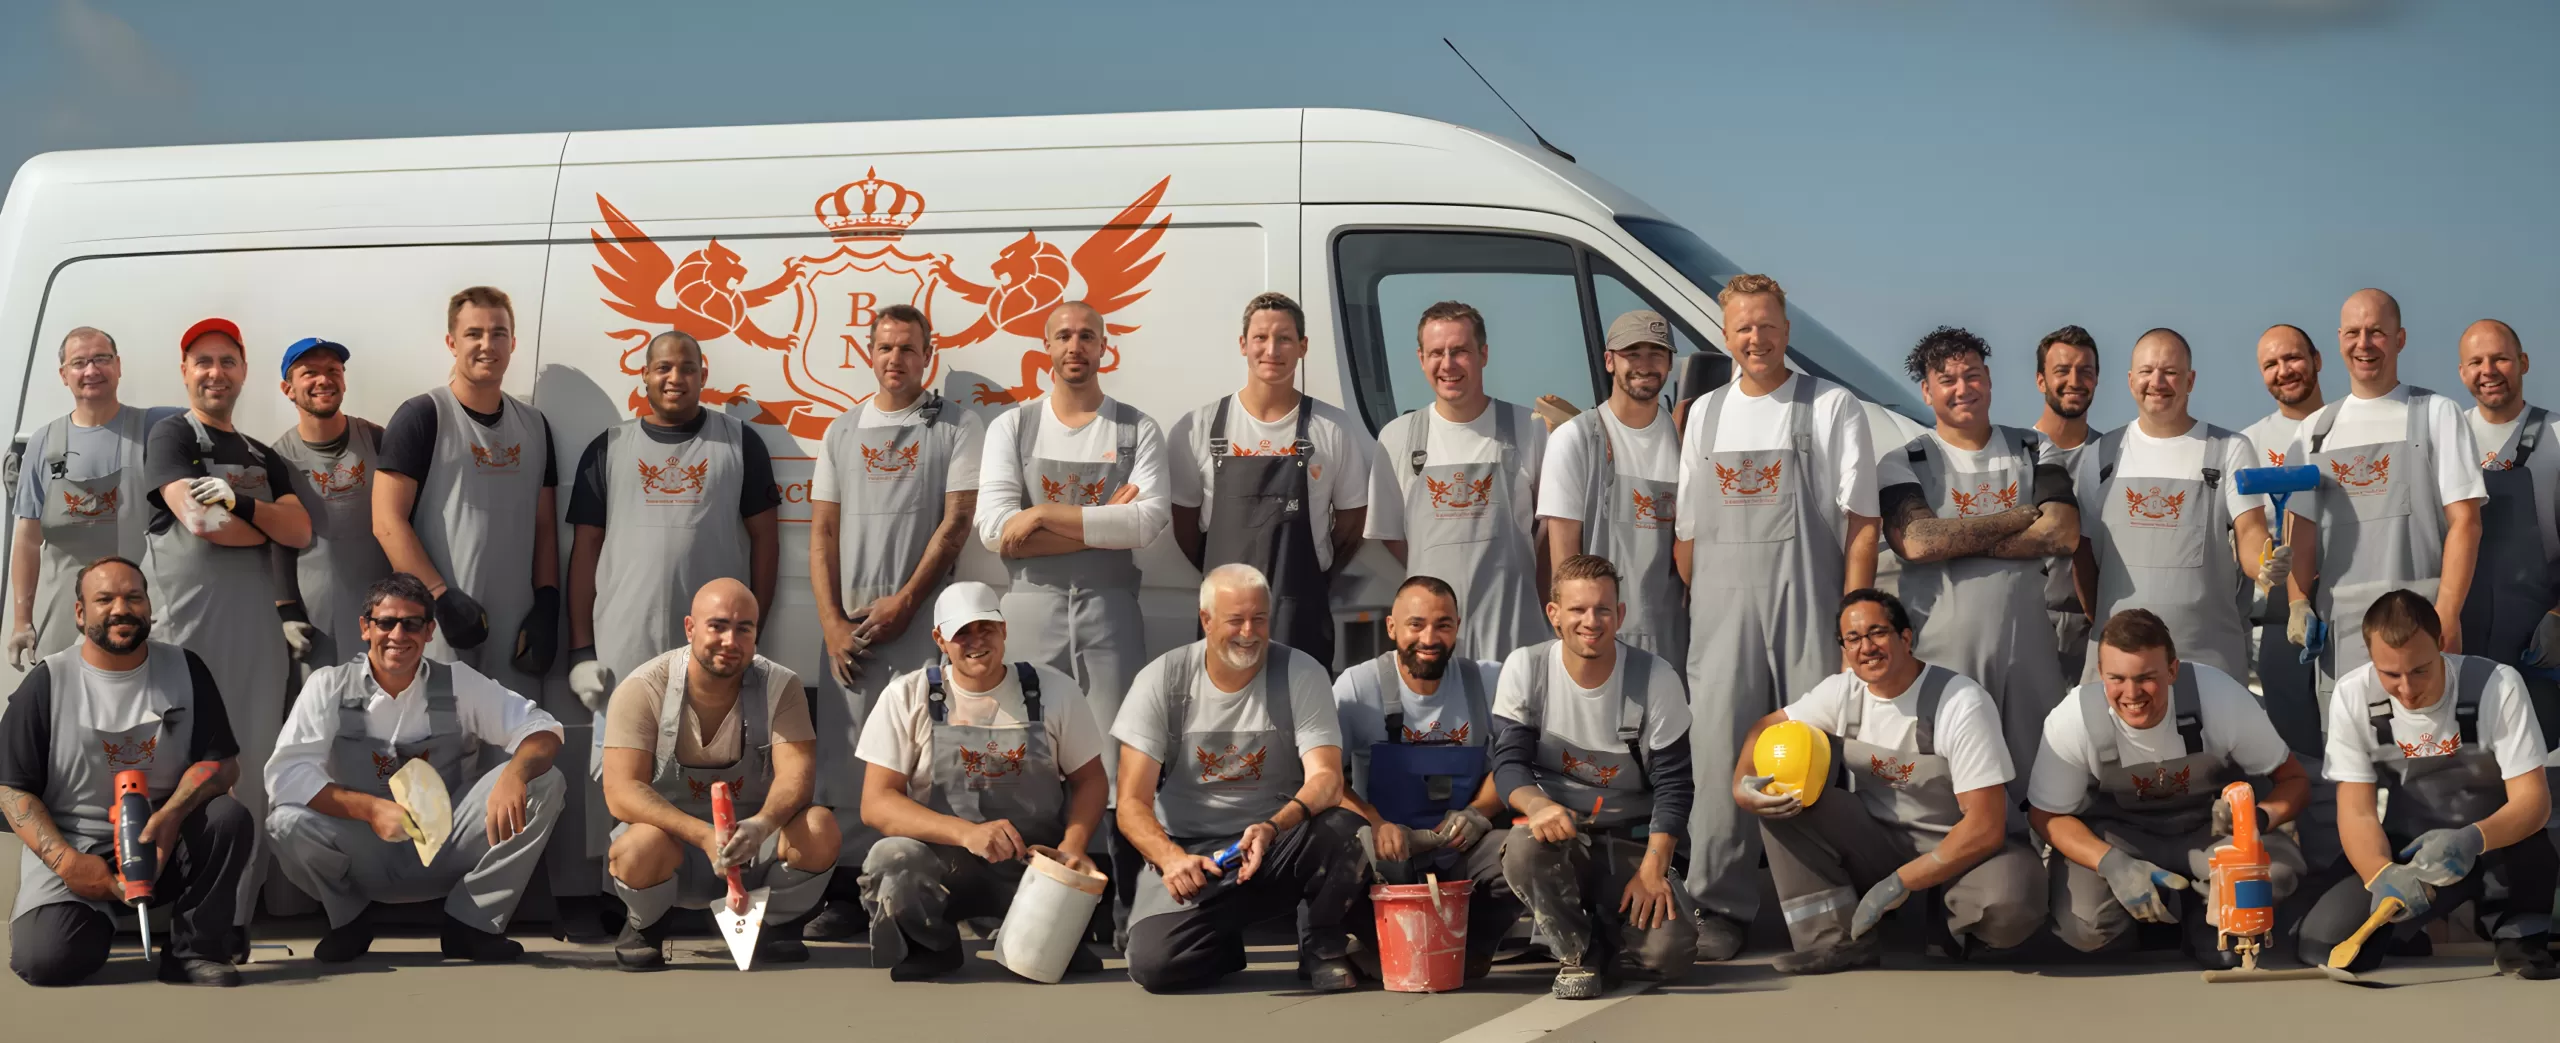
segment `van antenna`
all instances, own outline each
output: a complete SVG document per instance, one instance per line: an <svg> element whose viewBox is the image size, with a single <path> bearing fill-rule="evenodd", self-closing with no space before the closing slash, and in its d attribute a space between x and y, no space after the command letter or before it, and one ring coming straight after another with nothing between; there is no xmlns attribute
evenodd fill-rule
<svg viewBox="0 0 2560 1043"><path fill-rule="evenodd" d="M1471 63L1449 38L1444 37L1443 41L1479 81L1527 128L1538 145L1569 163L1577 162L1575 157L1547 141L1500 93Z"/></svg>

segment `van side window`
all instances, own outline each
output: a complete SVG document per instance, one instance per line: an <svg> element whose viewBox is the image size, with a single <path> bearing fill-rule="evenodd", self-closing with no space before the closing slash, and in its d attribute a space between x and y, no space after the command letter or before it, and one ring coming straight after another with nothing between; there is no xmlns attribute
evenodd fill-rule
<svg viewBox="0 0 2560 1043"><path fill-rule="evenodd" d="M1373 431L1395 417L1432 401L1432 393L1417 360L1417 330L1420 314L1434 302L1453 299L1473 305L1485 318L1490 353L1485 388L1495 398L1524 404L1550 392L1587 406L1605 386L1585 312L1576 248L1565 242L1519 235L1442 231L1353 231L1337 237L1334 247L1339 298L1359 408Z"/></svg>

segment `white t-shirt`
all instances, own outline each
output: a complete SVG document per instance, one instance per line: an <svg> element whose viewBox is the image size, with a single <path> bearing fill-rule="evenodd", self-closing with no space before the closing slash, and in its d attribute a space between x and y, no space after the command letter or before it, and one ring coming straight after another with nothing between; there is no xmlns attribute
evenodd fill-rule
<svg viewBox="0 0 2560 1043"><path fill-rule="evenodd" d="M945 494L978 490L986 422L978 413L963 408L957 401L945 400L945 413L957 413L958 439L952 450L943 490ZM811 499L841 503L838 493L838 462L833 459L833 439L822 439L816 460L811 495ZM893 412L867 407L861 410L857 428L866 429L914 426L922 422L921 411L926 396L919 395L908 407ZM844 465L849 471L854 463L849 461Z"/></svg>
<svg viewBox="0 0 2560 1043"><path fill-rule="evenodd" d="M2241 432L2252 444L2257 453L2252 466L2287 466L2291 444L2301 425L2301 421L2287 416L2280 410L2263 417Z"/></svg>
<svg viewBox="0 0 2560 1043"><path fill-rule="evenodd" d="M1309 510L1316 532L1315 546L1318 566L1329 569L1333 552L1330 528L1333 511L1366 507L1370 505L1372 465L1376 450L1363 428L1339 407L1303 395L1298 406L1270 424L1258 419L1238 401L1228 404L1227 432L1232 456L1294 455L1298 410L1313 405L1307 436L1314 449L1307 471ZM1214 401L1178 419L1171 432L1170 500L1175 505L1200 508L1203 530L1212 522L1215 507L1208 493L1214 482L1214 459L1209 446L1218 404Z"/></svg>
<svg viewBox="0 0 2560 1043"><path fill-rule="evenodd" d="M1026 411L1037 416L1040 427L1033 440L1033 456L1049 460L1112 463L1118 454L1117 426L1104 420L1118 403L1106 395L1101 410L1080 428L1070 429L1057 418L1049 396L1045 395L1022 408L1005 410L987 424L980 470L981 483L976 515L981 543L1001 554L1003 527L1021 508L1025 483L1023 461L1016 450L1019 421ZM1139 549L1153 542L1170 528L1170 482L1164 434L1154 420L1141 413L1137 415L1136 461L1128 482L1140 489L1137 500L1123 505L1086 506L1081 510L1086 546L1096 549Z"/></svg>
<svg viewBox="0 0 2560 1043"><path fill-rule="evenodd" d="M1514 458L1518 471L1510 476L1510 498L1521 534L1533 533L1536 499L1549 437L1545 425L1526 407L1494 399L1474 420L1461 424L1441 417L1435 404L1409 412L1385 425L1377 440L1382 454L1373 470L1365 536L1369 539L1406 541L1405 488L1417 480L1409 464L1411 424L1429 422L1426 446L1430 468L1459 462L1492 464L1499 459L1496 410L1511 411L1517 446Z"/></svg>
<svg viewBox="0 0 2560 1043"><path fill-rule="evenodd" d="M2428 414L2421 428L2436 462L2433 480L2441 505L2486 497L2479 466L2480 456L2460 406L2442 394L2428 397ZM2350 397L2333 404L2339 411L2323 446L2337 448L2401 441L2408 437L2407 415L2410 386L2403 383L2387 394L2370 399ZM2290 460L2310 461L2310 438L2316 423L2316 413L2301 424L2287 453ZM2318 520L2320 497L2295 496L2288 503L2289 512Z"/></svg>
<svg viewBox="0 0 2560 1043"><path fill-rule="evenodd" d="M1824 512L1825 523L1847 543L1844 513L1877 518L1880 476L1863 404L1842 386L1800 372L1767 396L1751 397L1737 388L1727 396L1713 441L1716 451L1759 451L1783 447L1792 427L1787 411L1793 380L1813 380L1812 420L1813 450L1807 490L1829 489L1833 492ZM1684 466L1678 491L1677 538L1695 540L1694 521L1702 509ZM1707 400L1703 396L1692 404L1681 447L1683 462L1699 453L1699 423Z"/></svg>
<svg viewBox="0 0 2560 1043"><path fill-rule="evenodd" d="M1568 423L1550 436L1543 463L1538 502L1540 516L1586 522L1595 483L1600 480L1595 468L1610 465L1611 451L1588 420ZM1606 425L1615 444L1614 471L1621 476L1675 484L1680 470L1679 439L1667 403L1658 405L1656 414L1645 428L1628 428L1605 403L1584 414L1595 415Z"/></svg>
<svg viewBox="0 0 2560 1043"><path fill-rule="evenodd" d="M1933 738L1937 754L1948 761L1952 783L1957 793L2005 785L2015 777L2015 767L2003 737L1999 713L1987 692L1974 680L1958 675L1949 681L1939 703ZM1788 719L1799 721L1833 736L1841 735L1860 710L1855 699L1866 704L1858 740L1875 746L1917 753L1916 719L1909 708L1918 689L1917 680L1899 696L1889 699L1877 697L1854 673L1845 671L1825 678L1783 710Z"/></svg>
<svg viewBox="0 0 2560 1043"><path fill-rule="evenodd" d="M2122 479L2146 478L2199 481L2207 465L2220 470L2219 489L2229 515L2234 519L2265 506L2264 498L2240 494L2235 471L2255 465L2253 446L2235 440L2211 462L2205 458L2212 447L2205 437L2207 426L2199 420L2185 433L2161 440L2144 433L2138 422L2123 428L2121 458L2113 474ZM2092 437L2088 451L2081 452L2073 479L2083 521L2092 524L2111 506L2100 500L2109 494L2099 477L2105 462L2095 448L2100 440ZM2210 535L2227 544L2221 533Z"/></svg>
<svg viewBox="0 0 2560 1043"><path fill-rule="evenodd" d="M2204 753L2254 776L2270 776L2291 753L2254 695L2236 679L2212 666L2194 664L2197 675ZM2089 794L2097 782L2094 753L2081 702L2084 691L2075 688L2048 714L2029 781L2028 800L2036 807L2054 814L2076 814L2089 807ZM2117 764L2161 763L2187 756L2173 706L2157 725L2136 731L2110 708L2106 719L2113 725ZM2104 700L2102 684L2083 685Z"/></svg>
<svg viewBox="0 0 2560 1043"><path fill-rule="evenodd" d="M334 671L352 668L342 663L328 673L315 673L306 683L290 710L263 775L270 799L277 804L305 804L333 781L329 771L329 753L338 735L339 715ZM509 690L467 664L451 664L451 685L459 726L475 740L510 754L522 740L542 731L564 736L562 724L530 700ZM423 741L432 735L423 668L398 697L385 692L373 677L369 659L360 666L366 699L367 733L397 744Z"/></svg>
<svg viewBox="0 0 2560 1043"><path fill-rule="evenodd" d="M1546 703L1539 730L1585 750L1608 751L1624 749L1618 735L1626 669L1632 648L1622 645L1609 677L1597 688L1584 688L1566 671L1561 641L1515 649L1502 664L1493 705L1493 714L1522 723L1535 716L1528 709L1531 670L1547 671ZM1677 666L1657 660L1650 673L1641 738L1647 750L1665 749L1688 733L1693 721Z"/></svg>
<svg viewBox="0 0 2560 1043"><path fill-rule="evenodd" d="M925 671L918 670L893 679L874 706L862 731L856 754L862 760L908 776L908 794L920 802L929 797L935 782L930 762L932 734ZM1035 666L1041 690L1042 722L1060 779L1104 755L1101 727L1072 678L1044 666ZM970 692L956 675L945 674L946 723L959 726L1022 728L1027 715L1022 690L1013 668L1007 668L1000 684L988 692Z"/></svg>
<svg viewBox="0 0 2560 1043"><path fill-rule="evenodd" d="M1413 691L1398 672L1395 687L1406 743L1491 746L1490 719L1480 723L1470 720L1469 701L1459 664L1453 660L1443 674L1436 692L1426 696ZM1347 760L1354 768L1353 784L1366 793L1365 763L1369 747L1388 741L1386 697L1373 662L1364 662L1349 669L1334 681L1332 692ZM1475 660L1486 690L1477 695L1489 718L1499 681L1500 663Z"/></svg>
<svg viewBox="0 0 2560 1043"><path fill-rule="evenodd" d="M2560 523L2554 519L2560 508L2560 414L2546 419L2536 449L2523 465L2531 475L2536 495L2537 524L2546 562L2560 559ZM2506 424L2490 424L2476 407L2464 413L2483 470L2505 470L2514 467L2514 452L2509 443L2531 411L2521 412Z"/></svg>
<svg viewBox="0 0 2560 1043"><path fill-rule="evenodd" d="M2323 773L2331 782L2377 782L2374 737L2368 716L2370 703L2387 698L2370 663L2350 672L2337 683L2328 703ZM2511 666L2499 665L2482 696L2477 724L2477 737L2491 746L2502 780L2542 769L2548 752L2520 675ZM2442 698L2424 710L2412 710L2390 698L2390 731L2403 752L2424 756L2450 753L2461 748L2461 739L2455 715L2458 699L2458 680L2452 669L2457 657L2447 656Z"/></svg>

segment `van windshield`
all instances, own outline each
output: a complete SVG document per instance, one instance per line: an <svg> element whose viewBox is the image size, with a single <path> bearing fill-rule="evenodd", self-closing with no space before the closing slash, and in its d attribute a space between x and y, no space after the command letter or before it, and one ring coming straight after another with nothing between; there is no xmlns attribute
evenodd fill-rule
<svg viewBox="0 0 2560 1043"><path fill-rule="evenodd" d="M1790 360L1801 368L1841 384L1860 396L1925 424L1932 415L1904 380L1894 377L1791 302L1788 307L1790 330ZM1617 222L1649 249L1712 298L1729 278L1745 272L1698 236L1678 225L1656 219L1620 216Z"/></svg>

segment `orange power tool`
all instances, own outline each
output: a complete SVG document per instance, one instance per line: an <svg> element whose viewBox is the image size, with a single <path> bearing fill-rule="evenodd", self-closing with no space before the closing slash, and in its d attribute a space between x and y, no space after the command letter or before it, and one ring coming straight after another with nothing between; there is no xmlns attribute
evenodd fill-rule
<svg viewBox="0 0 2560 1043"><path fill-rule="evenodd" d="M147 911L158 869L156 847L142 835L151 814L147 775L141 770L122 770L114 776L114 800L108 811L115 844L115 867L124 900L136 913L145 959L152 955L152 939Z"/></svg>

